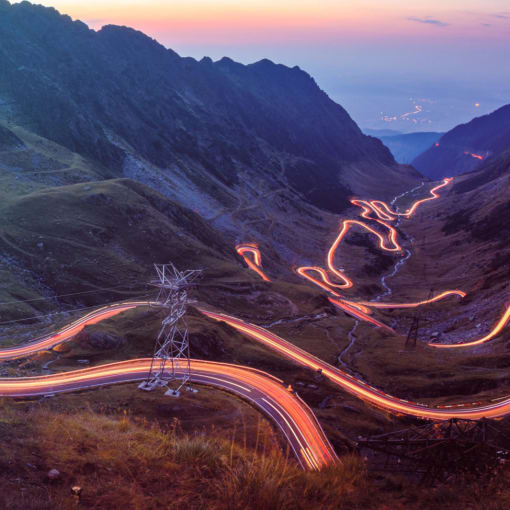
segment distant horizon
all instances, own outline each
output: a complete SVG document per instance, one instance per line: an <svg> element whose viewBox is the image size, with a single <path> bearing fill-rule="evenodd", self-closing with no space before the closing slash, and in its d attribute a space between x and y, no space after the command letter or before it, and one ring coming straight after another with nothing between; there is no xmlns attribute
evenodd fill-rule
<svg viewBox="0 0 510 510"><path fill-rule="evenodd" d="M176 0L169 2L158 0L132 0L128 3L118 0L38 0L33 3L55 8L60 12L82 21L95 31L108 24L128 26L141 31L181 55L200 59L207 56L216 61L226 56L245 65L265 58L292 67L296 65L309 73L332 99L344 107L362 129L389 129L401 132L446 131L473 118L489 113L510 102L510 68L504 65L510 41L510 8L504 0L465 0L460 10L454 0L417 0L412 7L404 0L359 0L355 3L338 0L281 0L277 5L265 0L246 0L242 3L229 0Z"/></svg>

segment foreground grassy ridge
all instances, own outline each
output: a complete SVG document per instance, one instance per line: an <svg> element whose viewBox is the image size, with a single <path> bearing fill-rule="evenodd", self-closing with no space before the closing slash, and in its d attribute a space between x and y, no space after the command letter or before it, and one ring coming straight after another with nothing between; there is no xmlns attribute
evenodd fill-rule
<svg viewBox="0 0 510 510"><path fill-rule="evenodd" d="M362 464L357 458L346 458L343 465L330 468L320 474L303 472L293 460L276 448L263 426L257 429L254 448L246 448L237 442L212 435L187 435L182 432L176 422L168 428L124 415L110 416L89 410L69 414L55 412L47 406L34 407L28 412L8 404L4 407L0 427L5 441L0 444L1 469L0 474L0 505L5 508L73 508L77 503L70 490L75 484L84 488L80 504L87 508L229 508L283 509L316 507L337 508L340 500L342 507L357 508L364 500L366 478ZM45 474L52 468L59 469L61 477L50 482Z"/></svg>
<svg viewBox="0 0 510 510"><path fill-rule="evenodd" d="M6 401L1 403L0 434L0 507L13 509L88 508L128 509L187 508L280 510L301 509L452 509L463 508L496 510L508 508L510 497L507 487L510 480L510 470L505 468L488 479L467 481L450 486L420 487L409 479L387 474L377 476L367 473L362 459L353 455L342 456L342 463L319 472L303 472L288 455L275 447L271 434L261 421L249 442L230 439L220 434L184 433L176 420L165 425L121 412L68 407L67 412L45 402L30 405ZM80 501L71 494L71 486L80 485L83 490ZM61 477L50 481L46 475L50 469L58 469Z"/></svg>

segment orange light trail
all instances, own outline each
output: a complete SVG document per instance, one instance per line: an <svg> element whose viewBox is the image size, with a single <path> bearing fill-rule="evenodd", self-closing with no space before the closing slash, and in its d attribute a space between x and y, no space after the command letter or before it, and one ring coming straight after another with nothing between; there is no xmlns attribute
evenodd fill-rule
<svg viewBox="0 0 510 510"><path fill-rule="evenodd" d="M460 290L450 290L442 292L430 299L409 303L385 303L369 301L352 301L344 298L336 289L346 289L353 286L353 282L341 271L336 268L334 262L335 254L340 244L352 226L360 226L367 230L378 238L380 249L392 252L403 251L397 240L397 230L385 221L395 221L399 215L408 218L413 215L421 204L439 198L438 191L449 184L454 179L446 177L441 183L430 190L430 197L418 200L404 213L393 211L385 202L377 200L366 200L352 199L351 203L361 208L361 218L372 220L385 227L389 234L385 237L365 223L355 220L343 220L340 232L327 253L327 268L344 283L333 283L323 268L316 266L303 266L296 269L297 273L328 292L335 298L329 297L330 302L347 313L361 320L395 333L393 329L371 316L371 308L380 309L396 309L413 308L437 302L449 296L457 295L463 299L467 294ZM482 344L497 336L510 320L510 304L501 318L490 332L482 338L468 342L453 344L441 344L427 343L431 348L459 348L473 346ZM244 251L252 251L255 263L245 257L247 264L259 273L261 257L257 245L253 244L237 245L238 253L244 256ZM311 276L310 271L319 274L320 279ZM372 213L376 214L377 218L370 217Z"/></svg>
<svg viewBox="0 0 510 510"><path fill-rule="evenodd" d="M464 154L480 160L483 160L484 158L485 157L479 154L473 153L472 153L465 151Z"/></svg>
<svg viewBox="0 0 510 510"><path fill-rule="evenodd" d="M453 418L469 419L494 418L500 417L510 414L510 396L494 399L489 404L471 403L463 403L434 407L397 398L373 387L368 384L314 356L271 332L260 327L243 321L234 317L201 309L202 313L218 321L225 322L234 328L298 364L316 371L320 370L323 375L346 391L369 403L396 413L406 414L421 418L443 420Z"/></svg>
<svg viewBox="0 0 510 510"><path fill-rule="evenodd" d="M337 249L352 226L360 226L367 230L378 238L380 249L392 252L401 252L402 248L397 241L397 230L385 221L394 221L398 216L411 217L422 203L440 198L438 191L449 184L454 179L446 177L441 183L430 190L430 197L418 200L404 213L393 211L385 202L377 200L366 200L352 199L351 203L361 208L361 218L373 220L389 231L386 237L363 222L356 220L343 220L340 232L328 251L327 258L327 266L330 272L344 283L335 283L331 281L325 269L317 266L303 266L296 269L297 273L329 293L335 298L329 297L330 302L350 315L361 320L394 333L392 328L370 316L371 308L380 309L398 309L413 308L437 302L449 296L457 295L463 299L467 294L460 290L451 290L445 291L429 299L410 303L385 303L369 301L354 301L346 299L335 289L346 289L353 286L353 282L341 271L335 267L334 260ZM457 348L478 345L486 342L497 336L510 320L510 306L489 334L474 341L456 344L437 344L429 343L428 345L435 348ZM243 256L248 266L264 278L269 281L261 269L261 256L257 244L243 244L235 246L238 253ZM245 254L249 252L253 254L254 261L250 260ZM317 273L321 279L310 276L311 271ZM377 218L370 217L372 213L376 214Z"/></svg>
<svg viewBox="0 0 510 510"><path fill-rule="evenodd" d="M479 339L468 342L466 342L455 344L440 344L428 343L428 346L435 348L447 349L450 348L459 348L470 347L482 344L487 342L496 337L504 328L510 320L510 303L508 303L505 311L500 319L496 324L492 330L485 336Z"/></svg>
<svg viewBox="0 0 510 510"><path fill-rule="evenodd" d="M360 216L365 219L373 221L384 227L387 231L386 237L362 221L354 220L344 220L339 233L328 252L326 261L328 270L344 283L336 284L331 281L325 269L315 266L304 266L297 269L297 273L328 292L339 299L329 298L332 303L344 311L357 318L388 330L394 333L393 329L370 316L371 312L370 308L411 308L438 301L450 295L457 295L464 297L465 293L459 290L446 291L431 299L414 303L401 304L399 303L357 302L345 299L336 289L340 288L345 289L352 287L353 283L343 272L337 269L334 262L336 251L352 226L360 226L377 237L379 248L385 251L394 252L402 252L402 248L397 240L398 234L396 229L386 222L396 220L398 216L410 217L417 209L419 205L425 202L439 198L438 191L451 182L452 178L446 178L441 183L430 190L430 197L416 201L406 213L399 213L392 210L385 202L377 200L368 200L352 199L350 203L361 208ZM320 279L311 276L308 272L315 272L320 275ZM373 213L377 217L372 217Z"/></svg>
<svg viewBox="0 0 510 510"><path fill-rule="evenodd" d="M335 453L313 413L300 398L286 389L281 380L253 368L223 363L198 360L191 360L191 378L193 382L218 387L246 398L269 415L283 432L303 467L310 469L318 469L337 460ZM469 419L496 418L510 414L510 396L492 399L487 405L479 402L454 404L434 407L397 398L379 390L301 349L264 328L245 322L237 318L199 308L204 315L227 324L296 363L316 371L321 370L323 375L346 391L369 403L396 413L403 413L426 419L464 418ZM151 358L132 360L51 375L19 378L0 378L0 396L9 397L34 396L76 391L106 385L144 380L148 375L151 363ZM150 305L152 302L129 302L102 308L75 322L82 324L86 318L97 321L110 317L112 311ZM508 303L506 312L498 324L499 332L510 317L510 303ZM38 351L40 347L36 342L27 345L27 350ZM66 341L66 334L56 334L61 342Z"/></svg>
<svg viewBox="0 0 510 510"><path fill-rule="evenodd" d="M329 292L338 297L342 296L337 292L331 289L334 288L340 288L345 289L353 286L353 282L341 273L339 273L339 277L345 282L341 284L336 284L331 281L328 276L326 272L323 268L316 266L303 266L296 269L296 272L303 277L311 281L325 290ZM321 280L316 279L309 274L307 274L311 272L315 272L319 274L321 278Z"/></svg>
<svg viewBox="0 0 510 510"><path fill-rule="evenodd" d="M379 201L373 201L370 203L382 206L386 211L389 214L395 218L399 216L410 217L414 214L419 206L426 202L440 198L437 191L448 185L454 178L445 178L441 184L431 189L430 192L431 196L417 201L404 213L400 213L392 210L385 202Z"/></svg>
<svg viewBox="0 0 510 510"><path fill-rule="evenodd" d="M392 328L368 315L372 312L369 309L354 302L343 300L337 300L329 297L329 301L344 311L353 316L362 320L370 323L377 327L383 328L392 333L395 334L395 332Z"/></svg>
<svg viewBox="0 0 510 510"><path fill-rule="evenodd" d="M14 347L0 349L0 360L10 360L25 357L44 350L49 350L58 345L71 339L79 333L85 326L94 324L128 310L141 306L147 306L150 304L145 301L131 301L102 307L90 313L71 323L57 333L36 339L30 343Z"/></svg>
<svg viewBox="0 0 510 510"><path fill-rule="evenodd" d="M401 308L411 308L418 307L424 305L433 303L439 301L448 296L453 295L457 295L463 298L467 295L465 292L458 290L453 290L451 291L445 291L430 299L425 300L411 303L391 303L369 302L363 301L357 304L369 306L375 308L383 309L388 308L388 309Z"/></svg>
<svg viewBox="0 0 510 510"><path fill-rule="evenodd" d="M245 262L251 270L255 272L265 281L271 281L267 276L262 269L261 256L260 251L257 244L253 243L245 243L241 244L237 244L235 248L238 254L243 258ZM250 254L253 256L253 260L251 260L248 254Z"/></svg>
<svg viewBox="0 0 510 510"><path fill-rule="evenodd" d="M286 388L282 381L264 372L248 367L230 364L197 360L190 360L191 380L195 383L218 387L231 393L237 394L255 405L271 418L284 434L302 466L308 469L317 470L338 460L334 451L313 413L301 399ZM15 378L0 378L0 396L9 397L34 396L76 391L84 389L117 383L140 381L148 376L152 360L148 358L120 362L73 371L42 376ZM177 368L178 373L186 368Z"/></svg>

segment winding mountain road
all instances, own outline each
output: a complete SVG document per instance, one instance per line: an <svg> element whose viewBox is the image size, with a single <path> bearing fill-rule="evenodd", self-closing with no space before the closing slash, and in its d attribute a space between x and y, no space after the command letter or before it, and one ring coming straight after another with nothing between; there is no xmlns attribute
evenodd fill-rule
<svg viewBox="0 0 510 510"><path fill-rule="evenodd" d="M224 322L249 337L266 346L298 364L316 371L320 370L323 375L346 391L360 398L365 401L395 413L400 413L414 416L419 418L443 420L453 418L475 419L500 417L510 414L510 396L496 399L492 402L484 405L463 403L434 407L407 401L387 394L373 387L301 349L273 333L255 325L225 314L217 313L201 309L202 313L215 320Z"/></svg>
<svg viewBox="0 0 510 510"><path fill-rule="evenodd" d="M303 468L314 470L335 462L338 458L313 413L299 397L285 387L282 381L266 373L252 368L223 363L198 360L191 360L191 381L195 383L215 387L237 395L250 402L266 414L278 427L283 433L296 457ZM40 376L15 378L0 378L0 397L31 397L83 390L108 385L146 380L150 372L151 358L127 360L126 361L91 367L79 370ZM103 319L109 315L104 312Z"/></svg>
<svg viewBox="0 0 510 510"><path fill-rule="evenodd" d="M319 469L338 460L334 451L312 411L290 388L285 388L283 381L256 369L225 363L191 360L191 380L196 383L220 388L248 400L268 415L284 434L302 467L308 469ZM321 373L344 390L371 404L395 413L401 413L421 418L442 420L452 418L476 419L501 417L510 414L510 396L495 399L486 403L462 403L435 407L404 400L387 394L329 364L265 329L232 316L202 308L198 308L206 317L225 323L297 364ZM374 213L379 217L375 221L388 229L386 238L366 224L352 220L345 220L340 232L328 253L327 262L329 271L344 282L339 284L332 282L325 269L317 267L304 267L297 269L298 273L329 292L331 301L362 320L367 320L381 327L390 328L370 316L372 308L405 308L418 306L437 301L451 295L466 296L460 290L446 291L428 300L412 303L354 302L346 299L335 289L352 287L352 283L334 264L335 253L341 241L352 225L360 225L378 237L380 248L390 251L400 251L396 229L385 222L400 216L409 216L416 210L417 204L437 198L437 190L450 183L448 178L443 183L431 190L432 197L418 201L404 213L395 212L382 201L358 201L364 219L372 219L369 214ZM152 359L146 358L102 365L74 371L32 377L0 378L0 397L30 397L83 390L100 386L144 380L149 374ZM159 304L147 301L131 301L102 307L73 322L58 332L19 346L0 349L0 361L30 356L38 352L50 349L73 338L87 325L96 323L131 309ZM248 243L235 247L250 268L265 280L270 281L262 269L260 252L256 244ZM490 333L483 338L464 344L432 345L443 348L484 343L498 334L510 319L510 302L506 311ZM311 276L310 271L320 275L320 280Z"/></svg>
<svg viewBox="0 0 510 510"><path fill-rule="evenodd" d="M336 289L350 289L354 284L350 278L344 274L343 269L338 269L335 264L336 253L344 238L353 227L360 227L372 234L378 239L378 245L381 250L403 254L403 250L398 241L398 233L396 228L386 222L395 220L398 227L399 218L409 218L415 213L421 204L440 198L438 191L451 183L454 178L447 178L430 190L430 196L416 201L406 211L402 213L380 200L368 200L352 199L350 203L361 208L360 216L365 220L372 221L386 229L386 236L365 222L357 220L342 220L340 231L327 253L326 260L327 269L317 266L302 266L295 269L297 274L328 292L330 302L358 320L370 323L391 333L396 332L387 325L371 316L373 309L384 309L413 308L436 302L451 296L466 297L466 292L457 289L444 291L429 299L408 303L382 302L377 298L373 301L365 301L348 299ZM489 341L497 336L510 321L510 300L505 306L502 316L487 335L464 342L452 344L441 344L429 342L427 345L432 348L451 349L476 346ZM238 253L242 255L250 269L256 272L266 281L270 281L262 269L261 254L256 243L247 243L236 247ZM336 283L328 276L328 270L334 277L342 283ZM246 256L247 251L253 254L253 261ZM318 277L311 274L315 273Z"/></svg>

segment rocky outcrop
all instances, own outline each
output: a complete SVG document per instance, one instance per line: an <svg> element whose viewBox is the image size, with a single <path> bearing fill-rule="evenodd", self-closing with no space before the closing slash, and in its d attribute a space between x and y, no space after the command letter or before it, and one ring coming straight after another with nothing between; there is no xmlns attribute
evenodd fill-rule
<svg viewBox="0 0 510 510"><path fill-rule="evenodd" d="M86 328L78 335L77 340L80 342L84 342L94 349L99 350L107 350L118 349L126 344L126 339L115 334L100 330Z"/></svg>

